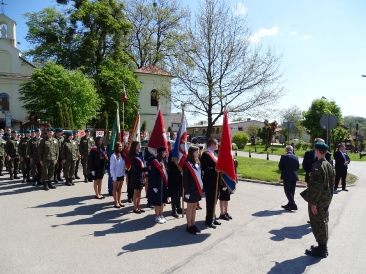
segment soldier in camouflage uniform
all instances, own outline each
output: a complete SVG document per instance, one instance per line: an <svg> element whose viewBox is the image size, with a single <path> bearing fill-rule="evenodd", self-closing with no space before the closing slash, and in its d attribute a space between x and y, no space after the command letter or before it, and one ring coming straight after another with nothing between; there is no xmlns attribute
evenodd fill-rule
<svg viewBox="0 0 366 274"><path fill-rule="evenodd" d="M28 151L30 159L31 166L34 183L33 185L35 186L41 183L42 166L40 164L38 152L40 141L42 140L41 135L41 130L37 128L36 130L35 128L35 137L31 139L28 143Z"/></svg>
<svg viewBox="0 0 366 274"><path fill-rule="evenodd" d="M6 144L5 149L7 155L6 159L9 163L9 166L10 180L17 179L21 179L17 175L19 168L19 152L18 154L19 139L15 138L17 137L17 131L12 131L11 135L13 136L8 140Z"/></svg>
<svg viewBox="0 0 366 274"><path fill-rule="evenodd" d="M74 130L73 133L73 140L76 141L78 147L77 162L76 160L75 171L74 178L76 179L80 179L79 175L78 177L78 173L80 158L80 139L78 138L79 134L78 136L78 130Z"/></svg>
<svg viewBox="0 0 366 274"><path fill-rule="evenodd" d="M61 178L62 164L62 160L59 156L55 169L54 178L54 182L58 183L57 182L59 181L61 182L65 181ZM63 131L63 129L61 128L56 128L55 134L54 138L56 138L58 142L59 148L59 154L60 156L61 149L64 142Z"/></svg>
<svg viewBox="0 0 366 274"><path fill-rule="evenodd" d="M65 133L66 137L61 150L61 154L60 157L62 160L63 167L66 181L65 185L70 186L75 184L72 181L72 177L74 176L75 172L76 161L77 161L79 153L79 149L78 146L77 141L73 140L73 136L71 132L67 132Z"/></svg>
<svg viewBox="0 0 366 274"><path fill-rule="evenodd" d="M329 235L328 234L329 208L333 196L334 178L334 173L332 165L324 158L329 146L322 142L317 142L315 145L315 151L318 161L313 164L307 191L306 199L308 203L308 210L312 231L319 246L310 246L312 247L304 252L308 255L325 258L328 256L327 244Z"/></svg>
<svg viewBox="0 0 366 274"><path fill-rule="evenodd" d="M47 136L40 141L38 153L40 163L42 167L42 178L41 180L44 184L44 190L47 190L56 188L52 183L52 179L55 172L55 168L57 161L59 157L59 145L58 140L53 137L54 131L56 131L52 128L47 128Z"/></svg>
<svg viewBox="0 0 366 274"><path fill-rule="evenodd" d="M20 164L23 175L23 183L30 182L30 160L28 150L28 144L31 138L30 137L31 132L30 130L26 130L25 133L25 137L20 140L19 145Z"/></svg>
<svg viewBox="0 0 366 274"><path fill-rule="evenodd" d="M0 176L4 176L4 174L2 173L4 165L5 157L6 159L6 154L5 150L6 142L3 138L0 138ZM5 139L7 135L7 133L6 132L4 135Z"/></svg>
<svg viewBox="0 0 366 274"><path fill-rule="evenodd" d="M85 136L84 136L81 138L79 147L80 149L81 161L83 168L84 182L87 182L87 178L86 177L89 171L87 166L89 154L92 147L95 143L94 139L90 136L90 129L86 129L85 132Z"/></svg>

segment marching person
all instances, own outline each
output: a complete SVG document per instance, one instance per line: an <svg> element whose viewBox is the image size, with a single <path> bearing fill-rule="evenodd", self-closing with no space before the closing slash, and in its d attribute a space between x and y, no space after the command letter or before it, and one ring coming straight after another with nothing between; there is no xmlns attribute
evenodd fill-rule
<svg viewBox="0 0 366 274"><path fill-rule="evenodd" d="M145 172L149 170L145 165L141 153L141 144L137 141L133 141L131 145L130 149L128 153L128 156L131 162L131 167L129 171L129 181L130 185L134 190L133 200L134 206L133 213L140 214L146 212L140 208L141 189L142 190L145 184Z"/></svg>
<svg viewBox="0 0 366 274"><path fill-rule="evenodd" d="M35 137L31 139L28 143L28 151L30 159L31 166L33 179L34 182L33 185L36 186L41 183L42 167L40 164L38 152L40 141L42 140L41 135L41 130L38 128L34 130L35 132Z"/></svg>
<svg viewBox="0 0 366 274"><path fill-rule="evenodd" d="M47 133L46 137L41 140L39 144L39 148L38 153L40 164L42 167L42 177L41 181L43 182L44 186L44 190L48 191L49 189L53 189L57 188L52 184L52 179L54 175L55 171L56 164L59 157L59 145L57 140L53 137L55 129L51 128L47 128Z"/></svg>
<svg viewBox="0 0 366 274"><path fill-rule="evenodd" d="M61 182L65 181L61 178L62 164L62 160L60 156L63 143L64 143L63 130L62 128L56 128L54 138L57 139L59 148L59 158L56 164L54 178L54 182Z"/></svg>
<svg viewBox="0 0 366 274"><path fill-rule="evenodd" d="M6 159L9 163L9 166L10 180L16 179L20 179L17 174L19 170L19 151L18 153L19 141L20 141L17 137L18 132L14 130L11 133L11 138L7 140L6 146L5 147L5 151L7 155Z"/></svg>
<svg viewBox="0 0 366 274"><path fill-rule="evenodd" d="M94 140L92 136L90 136L90 129L88 128L86 129L85 130L85 136L83 136L80 140L80 146L79 144L80 151L81 163L83 168L84 182L87 183L87 176L90 171L91 171L88 167L88 159L91 149L94 145L95 144Z"/></svg>
<svg viewBox="0 0 366 274"><path fill-rule="evenodd" d="M215 201L217 196L216 189L217 173L215 169L217 162L217 155L214 151L218 149L218 142L215 138L210 138L207 143L208 148L203 152L200 159L203 178L202 180L205 191L206 199L206 225L211 228L216 228L216 225L221 225L221 223L216 220L214 215L215 205L216 207Z"/></svg>
<svg viewBox="0 0 366 274"><path fill-rule="evenodd" d="M196 209L196 204L201 200L203 183L201 177L201 169L199 163L199 148L195 146L190 146L185 163L183 167L184 194L184 200L187 204L186 216L187 224L186 231L192 234L195 234L201 232L195 225Z"/></svg>
<svg viewBox="0 0 366 274"><path fill-rule="evenodd" d="M60 157L62 161L63 168L65 177L65 185L70 186L75 185L72 181L73 177L75 173L76 162L78 158L79 153L79 149L77 141L73 140L73 136L72 132L65 132L65 139L61 149L61 153Z"/></svg>
<svg viewBox="0 0 366 274"><path fill-rule="evenodd" d="M168 196L171 197L171 200L172 216L176 218L179 218L178 212L181 215L182 211L180 200L182 184L182 173L179 169L177 165L177 164L172 161L172 145L169 141L168 145L169 149L168 166Z"/></svg>
<svg viewBox="0 0 366 274"><path fill-rule="evenodd" d="M157 157L151 161L151 168L149 171L149 203L154 206L156 216L155 221L160 224L166 223L166 219L163 215L164 204L167 203L168 183L168 175L165 163L165 159L167 154L166 149L163 145L162 147L157 148Z"/></svg>
<svg viewBox="0 0 366 274"><path fill-rule="evenodd" d="M294 199L296 184L298 180L297 170L299 169L299 164L298 157L292 153L293 149L291 145L287 145L286 148L286 154L282 155L280 159L279 165L278 165L281 172L281 178L283 181L284 191L288 201L287 205L282 205L282 209L283 208L289 211L298 209Z"/></svg>
<svg viewBox="0 0 366 274"><path fill-rule="evenodd" d="M348 165L350 164L350 159L345 150L345 148L344 144L339 144L338 146L338 150L334 153L335 165L335 173L336 171L334 190L336 191L338 187L340 179L342 180L342 190L344 191L348 191L346 188L346 181Z"/></svg>
<svg viewBox="0 0 366 274"><path fill-rule="evenodd" d="M95 198L98 199L102 199L106 198L101 194L102 185L102 181L105 171L106 162L107 158L106 152L103 144L103 140L102 137L98 136L95 141L95 145L91 148L89 156L87 165L92 174L94 178L94 184Z"/></svg>
<svg viewBox="0 0 366 274"><path fill-rule="evenodd" d="M118 142L116 142L114 146L114 152L111 156L110 159L110 164L109 168L110 170L110 174L112 178L113 186L113 192L112 190L114 201L114 207L117 208L124 207L124 206L121 201L121 195L123 183L125 175L125 161L123 153L122 154L123 148L122 143Z"/></svg>
<svg viewBox="0 0 366 274"><path fill-rule="evenodd" d="M31 139L30 137L31 133L31 131L30 130L26 130L25 133L25 137L20 140L19 143L19 148L20 164L23 175L23 181L21 182L25 183L30 182L30 160L28 148L28 144Z"/></svg>
<svg viewBox="0 0 366 274"><path fill-rule="evenodd" d="M308 185L307 194L305 198L308 203L308 212L312 231L319 246L313 246L305 251L305 254L318 257L326 258L328 254L327 244L329 236L328 232L329 208L333 196L334 178L334 173L332 165L324 158L329 146L322 142L317 142L315 145L315 151L318 161L312 166L311 175Z"/></svg>

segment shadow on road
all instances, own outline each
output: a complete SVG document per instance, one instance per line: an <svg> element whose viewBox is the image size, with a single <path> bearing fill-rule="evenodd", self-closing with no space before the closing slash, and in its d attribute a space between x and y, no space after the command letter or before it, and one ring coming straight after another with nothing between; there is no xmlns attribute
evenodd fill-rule
<svg viewBox="0 0 366 274"><path fill-rule="evenodd" d="M128 244L122 247L122 251L116 255L120 256L129 252L137 252L135 251L163 248L182 246L194 244L198 244L206 240L211 234L205 234L203 233L194 235L190 234L185 231L186 224L172 228L168 230L163 230L149 236L137 242ZM151 222L155 226L153 218L152 217ZM155 224L163 227L164 225Z"/></svg>
<svg viewBox="0 0 366 274"><path fill-rule="evenodd" d="M269 231L269 233L275 235L270 238L270 239L274 241L282 241L286 239L300 239L304 236L312 232L310 224L304 224L299 226L285 227L282 228L277 230L273 230Z"/></svg>
<svg viewBox="0 0 366 274"><path fill-rule="evenodd" d="M85 195L87 196L72 197L56 201L45 204L41 204L32 208L38 208L57 207L62 207L76 205L80 204L84 204L83 201L92 199L94 197L90 195ZM52 191L54 190L49 190Z"/></svg>
<svg viewBox="0 0 366 274"><path fill-rule="evenodd" d="M269 217L271 216L280 215L284 213L286 214L287 213L292 213L291 211L283 210L262 210L264 211L259 211L252 214L252 216L261 217Z"/></svg>
<svg viewBox="0 0 366 274"><path fill-rule="evenodd" d="M299 274L304 273L307 266L310 266L317 263L321 260L320 258L316 258L309 256L304 255L304 256L299 257L294 259L284 261L279 263L280 262L275 262L275 266L267 273L269 274Z"/></svg>

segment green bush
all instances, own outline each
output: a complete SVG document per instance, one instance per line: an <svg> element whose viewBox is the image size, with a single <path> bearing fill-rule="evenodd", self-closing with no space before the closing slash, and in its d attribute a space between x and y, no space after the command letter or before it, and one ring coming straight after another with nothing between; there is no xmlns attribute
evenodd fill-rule
<svg viewBox="0 0 366 274"><path fill-rule="evenodd" d="M301 150L302 144L302 142L296 142L294 145L296 150Z"/></svg>
<svg viewBox="0 0 366 274"><path fill-rule="evenodd" d="M306 151L307 149L311 147L311 144L309 143L302 143L302 150Z"/></svg>
<svg viewBox="0 0 366 274"><path fill-rule="evenodd" d="M237 145L238 149L243 149L248 142L249 138L248 134L246 133L236 132L232 137L233 142Z"/></svg>

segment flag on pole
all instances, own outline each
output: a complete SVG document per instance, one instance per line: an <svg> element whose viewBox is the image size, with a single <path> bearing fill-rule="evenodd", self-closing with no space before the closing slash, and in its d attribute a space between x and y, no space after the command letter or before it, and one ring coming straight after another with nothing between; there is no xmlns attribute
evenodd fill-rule
<svg viewBox="0 0 366 274"><path fill-rule="evenodd" d="M116 116L113 123L112 132L110 140L110 151L112 151L114 150L114 146L116 142L121 142L121 135L120 126L119 109L119 105L117 104Z"/></svg>
<svg viewBox="0 0 366 274"><path fill-rule="evenodd" d="M127 95L124 84L123 83L123 88L122 101L123 103L127 101Z"/></svg>
<svg viewBox="0 0 366 274"><path fill-rule="evenodd" d="M158 111L157 116L153 130L150 136L150 138L147 146L148 146L149 151L154 155L156 155L156 149L162 146L166 147L166 151L168 154L168 147L167 138L166 134L164 121L161 109L159 107Z"/></svg>
<svg viewBox="0 0 366 274"><path fill-rule="evenodd" d="M187 138L186 123L184 115L183 114L181 125L176 138L175 140L174 147L172 153L172 159L177 165L181 172L186 158L187 156Z"/></svg>
<svg viewBox="0 0 366 274"><path fill-rule="evenodd" d="M222 133L218 159L216 167L216 171L221 173L221 177L228 188L233 192L235 191L237 179L236 176L233 156L231 155L232 147L230 132L230 127L229 125L227 112L225 109L224 113Z"/></svg>

